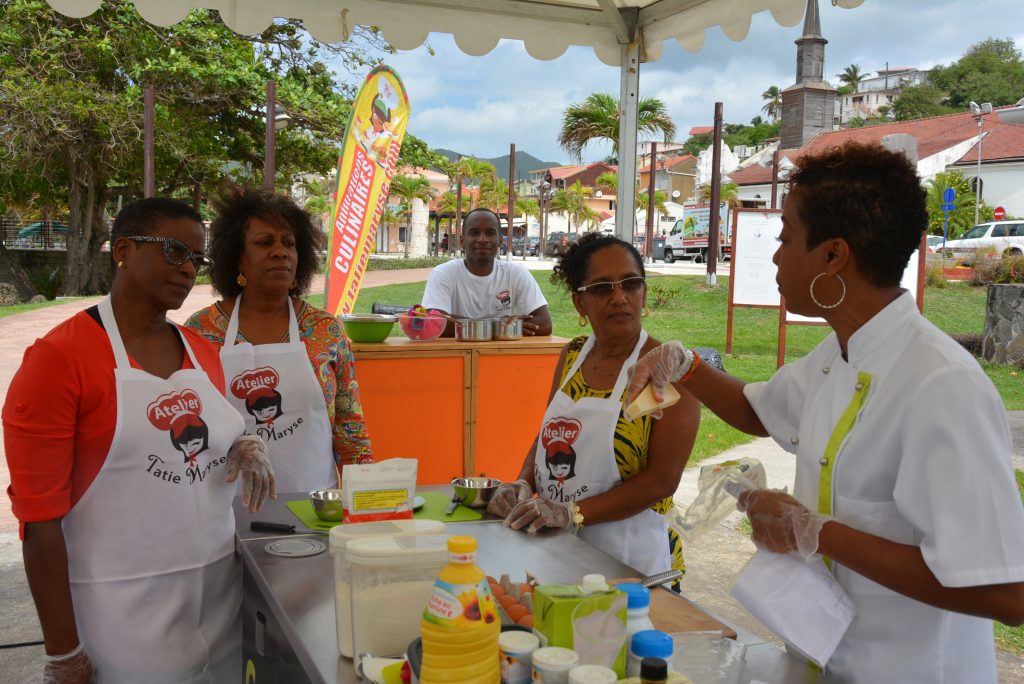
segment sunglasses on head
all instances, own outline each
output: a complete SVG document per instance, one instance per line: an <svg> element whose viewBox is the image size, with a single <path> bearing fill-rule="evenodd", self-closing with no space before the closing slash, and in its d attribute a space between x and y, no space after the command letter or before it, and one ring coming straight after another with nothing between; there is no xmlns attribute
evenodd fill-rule
<svg viewBox="0 0 1024 684"><path fill-rule="evenodd" d="M213 260L202 252L194 253L183 243L173 238L138 235L139 236L126 236L125 239L137 242L158 243L162 244L163 257L171 265L178 266L183 264L187 261L191 261L197 272L209 269L213 264Z"/></svg>
<svg viewBox="0 0 1024 684"><path fill-rule="evenodd" d="M599 297L607 297L611 295L616 287L617 287L627 294L639 292L644 287L645 279L643 276L634 276L616 281L602 281L596 282L577 288L576 291L582 293L587 293Z"/></svg>

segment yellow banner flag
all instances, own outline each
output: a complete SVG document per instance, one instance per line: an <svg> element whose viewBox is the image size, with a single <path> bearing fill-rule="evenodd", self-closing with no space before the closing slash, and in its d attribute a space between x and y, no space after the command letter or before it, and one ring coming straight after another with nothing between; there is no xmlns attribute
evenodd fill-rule
<svg viewBox="0 0 1024 684"><path fill-rule="evenodd" d="M373 249L376 231L387 201L390 183L397 170L397 163L410 112L408 98L398 74L388 66L379 66L369 73L353 103L351 115L338 165L338 183L329 239L325 291L325 308L336 316L351 312L356 300L369 256Z"/></svg>

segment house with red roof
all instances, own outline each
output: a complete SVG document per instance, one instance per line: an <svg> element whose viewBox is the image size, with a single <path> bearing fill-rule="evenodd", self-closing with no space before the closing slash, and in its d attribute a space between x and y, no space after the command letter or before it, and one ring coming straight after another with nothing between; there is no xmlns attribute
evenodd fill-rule
<svg viewBox="0 0 1024 684"><path fill-rule="evenodd" d="M780 150L781 167L796 161L804 154L814 153L851 141L879 143L911 152L923 181L933 178L939 172L954 170L973 178L977 169L979 132L982 136L981 149L982 200L991 206L1003 206L1008 214L1024 216L1024 125L1002 121L997 111L984 115L980 131L977 118L969 112L820 133L812 137L801 147ZM760 155L755 162L729 173L727 178L739 186L739 198L746 207L768 207L771 203L772 166L770 155ZM777 193L780 200L785 191L784 183L779 183Z"/></svg>
<svg viewBox="0 0 1024 684"><path fill-rule="evenodd" d="M688 153L673 157L657 156L654 174L655 190L665 193L666 199L681 204L695 196L698 158ZM651 169L651 163L638 167L640 191L649 188Z"/></svg>

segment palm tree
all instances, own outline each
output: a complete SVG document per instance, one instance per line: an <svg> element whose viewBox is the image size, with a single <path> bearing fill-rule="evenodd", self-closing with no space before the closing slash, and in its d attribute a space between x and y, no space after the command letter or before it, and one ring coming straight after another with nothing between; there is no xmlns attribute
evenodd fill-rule
<svg viewBox="0 0 1024 684"><path fill-rule="evenodd" d="M411 234L411 219L413 200L418 199L428 203L433 197L434 192L427 179L421 176L410 176L399 174L392 179L389 191L389 198L399 199L405 207L407 227L405 245L405 257L408 257Z"/></svg>
<svg viewBox="0 0 1024 684"><path fill-rule="evenodd" d="M617 172L611 171L607 171L598 176L595 182L596 186L602 190L613 194L617 194L618 176Z"/></svg>
<svg viewBox="0 0 1024 684"><path fill-rule="evenodd" d="M514 212L515 216L524 216L527 222L527 226L524 230L524 237L528 234L528 225L530 218L540 218L540 209L538 201L532 198L517 198L515 202ZM526 256L526 250L524 246L523 257L525 261ZM542 248L539 246L538 251Z"/></svg>
<svg viewBox="0 0 1024 684"><path fill-rule="evenodd" d="M477 206L491 209L496 212L502 207L506 206L508 202L509 192L508 182L501 178L495 176L491 176L483 179L480 185L480 190L477 197Z"/></svg>
<svg viewBox="0 0 1024 684"><path fill-rule="evenodd" d="M655 190L654 197L654 211L663 215L667 215L668 211L666 206L667 196L662 190ZM636 193L636 201L637 209L642 209L646 210L648 206L648 194L647 189Z"/></svg>
<svg viewBox="0 0 1024 684"><path fill-rule="evenodd" d="M773 85L762 93L762 98L768 102L762 107L762 111L774 122L778 120L781 112L782 102L781 90L777 86Z"/></svg>
<svg viewBox="0 0 1024 684"><path fill-rule="evenodd" d="M957 193L953 204L955 208L949 212L947 231L950 240L974 225L975 194L970 190L970 182L957 172L940 172L927 182L927 190L926 205L929 216L929 234L942 234L945 221L945 213L942 208L944 201L943 196L947 188L952 187Z"/></svg>
<svg viewBox="0 0 1024 684"><path fill-rule="evenodd" d="M312 177L307 177L302 180L301 185L305 198L303 206L313 217L315 225L322 231L325 223L325 217L333 208L333 194L334 184L326 178Z"/></svg>
<svg viewBox="0 0 1024 684"><path fill-rule="evenodd" d="M565 214L571 231L574 224L579 227L586 212L586 199L593 194L593 188L584 185L578 180L571 186L557 191L548 204L549 210Z"/></svg>
<svg viewBox="0 0 1024 684"><path fill-rule="evenodd" d="M494 166L489 162L472 157L466 157L457 162L461 176L470 185L481 185L485 180L494 178L496 170ZM475 208L476 204L471 197L471 208Z"/></svg>
<svg viewBox="0 0 1024 684"><path fill-rule="evenodd" d="M458 203L458 198L455 192L444 192L438 199L437 206L437 212L440 214L447 214L447 218L448 226L446 234L451 233L455 220L456 213L462 214L468 211L469 207L469 197L461 197L461 211L456 212L456 208ZM439 248L440 243L437 236L435 236L435 242L436 248ZM454 245L449 244L449 250L454 248Z"/></svg>
<svg viewBox="0 0 1024 684"><path fill-rule="evenodd" d="M719 201L726 204L731 209L741 206L741 202L738 196L738 184L730 182L720 184L719 197ZM700 186L699 192L699 196L702 202L706 203L710 203L711 199L711 184Z"/></svg>
<svg viewBox="0 0 1024 684"><path fill-rule="evenodd" d="M386 226L391 227L401 222L403 218L404 211L400 205L388 204L382 214L380 220L380 224Z"/></svg>
<svg viewBox="0 0 1024 684"><path fill-rule="evenodd" d="M570 105L564 112L559 142L575 161L580 161L582 152L588 143L599 140L611 140L614 156L618 154L620 109L619 102L615 96L605 93L593 93L580 103ZM668 142L676 133L676 126L669 116L664 102L656 98L641 98L638 105L637 134L652 137L660 135Z"/></svg>
<svg viewBox="0 0 1024 684"><path fill-rule="evenodd" d="M851 91L856 91L858 84L862 82L866 77L865 73L861 71L859 65L855 64L851 64L844 68L843 72L837 75L838 80L845 85L850 87Z"/></svg>

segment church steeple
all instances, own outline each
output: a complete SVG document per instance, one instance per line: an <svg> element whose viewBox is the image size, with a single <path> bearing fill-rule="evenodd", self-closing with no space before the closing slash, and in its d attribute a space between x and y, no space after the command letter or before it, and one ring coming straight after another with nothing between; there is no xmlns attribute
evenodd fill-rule
<svg viewBox="0 0 1024 684"><path fill-rule="evenodd" d="M796 83L819 82L823 79L825 45L829 42L821 36L819 12L817 0L808 0L803 31L803 35L795 41L797 48L797 58Z"/></svg>
<svg viewBox="0 0 1024 684"><path fill-rule="evenodd" d="M808 0L802 36L795 41L797 48L796 83L782 91L782 122L780 134L780 144L783 149L799 148L818 132L833 130L833 123L836 91L823 78L825 45L829 42L821 35L820 16L817 0Z"/></svg>

